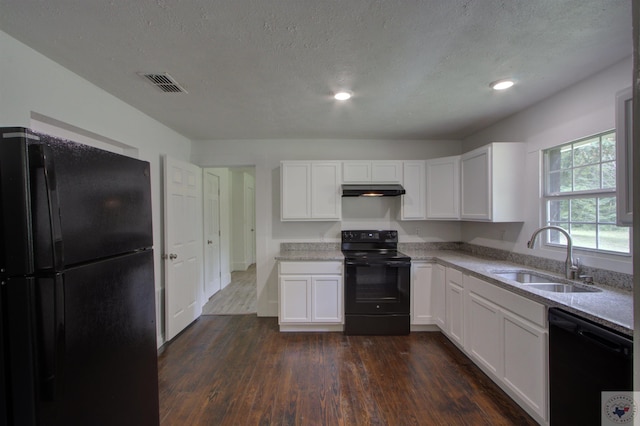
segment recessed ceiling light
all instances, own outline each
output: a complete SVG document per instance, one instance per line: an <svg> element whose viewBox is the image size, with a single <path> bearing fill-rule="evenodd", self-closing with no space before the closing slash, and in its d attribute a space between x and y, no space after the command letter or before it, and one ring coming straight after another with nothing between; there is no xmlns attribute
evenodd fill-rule
<svg viewBox="0 0 640 426"><path fill-rule="evenodd" d="M500 80L490 83L490 87L495 90L504 90L510 88L516 83L512 80L506 79L504 80Z"/></svg>
<svg viewBox="0 0 640 426"><path fill-rule="evenodd" d="M342 101L350 99L352 97L352 93L346 91L342 91L337 93L334 95L334 99Z"/></svg>

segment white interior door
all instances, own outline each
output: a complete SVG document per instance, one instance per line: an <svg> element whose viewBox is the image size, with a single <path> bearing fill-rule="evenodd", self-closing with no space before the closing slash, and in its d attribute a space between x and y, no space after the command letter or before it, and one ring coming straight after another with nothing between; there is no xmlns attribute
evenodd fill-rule
<svg viewBox="0 0 640 426"><path fill-rule="evenodd" d="M202 280L201 256L202 250L202 194L201 190L202 173L199 167L165 156L164 169L164 192L165 209L164 213L165 237L164 251L165 285L165 311L166 321L165 340L170 340L192 322L199 317L202 311L200 300L200 288Z"/></svg>
<svg viewBox="0 0 640 426"><path fill-rule="evenodd" d="M256 262L255 247L255 190L252 182L250 182L246 189L245 196L245 209L246 215L245 219L247 224L247 233L245 234L247 238L246 245L248 264L250 265Z"/></svg>
<svg viewBox="0 0 640 426"><path fill-rule="evenodd" d="M220 232L220 180L218 176L205 172L203 186L204 184L204 228L205 226L204 265L205 276L204 283L204 296L203 305L213 295L221 289L221 255Z"/></svg>

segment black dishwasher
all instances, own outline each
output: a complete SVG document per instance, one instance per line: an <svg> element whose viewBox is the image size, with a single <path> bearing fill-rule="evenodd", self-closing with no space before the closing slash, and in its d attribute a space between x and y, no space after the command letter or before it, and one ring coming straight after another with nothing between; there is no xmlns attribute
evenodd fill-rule
<svg viewBox="0 0 640 426"><path fill-rule="evenodd" d="M601 391L632 391L633 342L631 338L598 324L557 308L550 308L549 313L549 368L550 390L550 422L552 426L573 425L600 425L604 408L607 404L602 404ZM613 413L604 414L622 419L624 407L619 409L614 406Z"/></svg>

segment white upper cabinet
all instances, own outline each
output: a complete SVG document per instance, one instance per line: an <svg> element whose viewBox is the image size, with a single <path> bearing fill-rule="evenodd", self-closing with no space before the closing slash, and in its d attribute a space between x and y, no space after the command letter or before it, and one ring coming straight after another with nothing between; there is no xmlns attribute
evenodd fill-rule
<svg viewBox="0 0 640 426"><path fill-rule="evenodd" d="M440 220L460 220L460 156L451 156L449 157L431 159L426 161L426 218Z"/></svg>
<svg viewBox="0 0 640 426"><path fill-rule="evenodd" d="M324 220L341 220L341 171L340 162L313 162L311 170L311 210L313 219Z"/></svg>
<svg viewBox="0 0 640 426"><path fill-rule="evenodd" d="M403 183L406 193L401 196L402 200L401 205L401 220L425 220L425 161L403 161Z"/></svg>
<svg viewBox="0 0 640 426"><path fill-rule="evenodd" d="M311 219L311 162L281 162L281 220L297 220Z"/></svg>
<svg viewBox="0 0 640 426"><path fill-rule="evenodd" d="M633 189L632 183L633 177L632 159L633 155L632 150L633 143L632 126L633 119L632 110L632 89L629 88L620 92L616 96L616 143L617 147L616 158L616 163L617 180L616 184L617 192L617 219L618 225L625 226L631 226L633 223Z"/></svg>
<svg viewBox="0 0 640 426"><path fill-rule="evenodd" d="M341 219L341 163L332 161L283 161L281 165L281 221L336 221Z"/></svg>
<svg viewBox="0 0 640 426"><path fill-rule="evenodd" d="M402 182L402 161L388 160L373 160L357 161L343 161L343 183L367 183L371 182L384 183L398 183Z"/></svg>
<svg viewBox="0 0 640 426"><path fill-rule="evenodd" d="M402 182L403 177L402 172L402 161L372 161L371 172L371 181L385 183L383 182L396 183Z"/></svg>
<svg viewBox="0 0 640 426"><path fill-rule="evenodd" d="M371 161L349 161L347 162L343 162L343 174L343 182L346 183L371 182Z"/></svg>
<svg viewBox="0 0 640 426"><path fill-rule="evenodd" d="M506 142L490 144L461 155L461 219L466 220L496 222L519 222L524 220L524 184L526 145L523 143Z"/></svg>

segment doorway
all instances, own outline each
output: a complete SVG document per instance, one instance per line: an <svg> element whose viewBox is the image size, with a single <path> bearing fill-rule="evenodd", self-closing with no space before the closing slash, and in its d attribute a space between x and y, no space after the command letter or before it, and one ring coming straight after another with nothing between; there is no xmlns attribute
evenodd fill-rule
<svg viewBox="0 0 640 426"><path fill-rule="evenodd" d="M205 179L208 174L216 176L219 187L217 201L219 212L219 254L220 264L218 273L215 267L215 257L212 261L205 259L205 281L209 282L206 276L210 269L213 276L217 273L220 277L220 288L211 295L204 298L203 315L221 315L257 313L256 253L255 210L255 167L225 167L223 168L205 168ZM215 201L209 202L207 198L215 199L215 195L210 196L205 192L205 252L210 251L209 245L215 246L215 225L209 227L206 221L215 222L215 214L209 214L206 210L207 205L215 206ZM212 186L215 186L216 179L212 178ZM213 243L207 244L210 239Z"/></svg>
<svg viewBox="0 0 640 426"><path fill-rule="evenodd" d="M203 178L204 240L204 300L206 301L216 293L222 289L221 247L220 212L220 176L205 170Z"/></svg>

